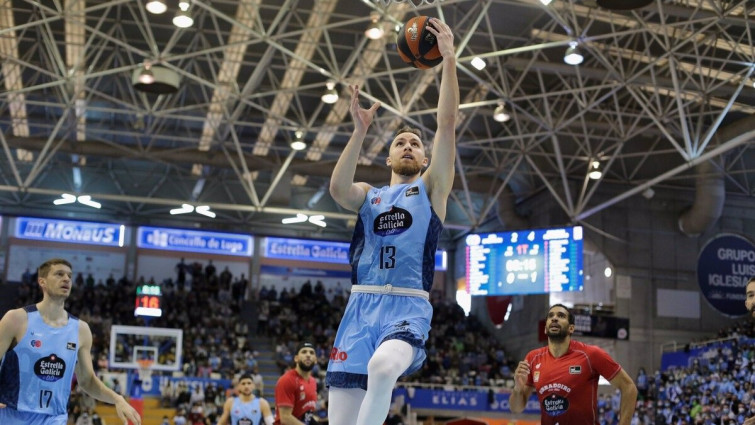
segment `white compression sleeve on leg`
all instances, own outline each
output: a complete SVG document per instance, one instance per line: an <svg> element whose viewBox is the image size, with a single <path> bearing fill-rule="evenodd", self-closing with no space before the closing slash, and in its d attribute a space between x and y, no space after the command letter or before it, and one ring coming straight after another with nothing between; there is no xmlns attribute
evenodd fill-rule
<svg viewBox="0 0 755 425"><path fill-rule="evenodd" d="M389 340L382 343L374 353L368 365L368 388L357 418L356 425L382 425L387 416L390 407L392 391L398 379L413 362L416 348L401 340Z"/></svg>
<svg viewBox="0 0 755 425"><path fill-rule="evenodd" d="M360 388L340 388L330 387L328 393L328 420L330 425L353 425L365 396L365 391Z"/></svg>

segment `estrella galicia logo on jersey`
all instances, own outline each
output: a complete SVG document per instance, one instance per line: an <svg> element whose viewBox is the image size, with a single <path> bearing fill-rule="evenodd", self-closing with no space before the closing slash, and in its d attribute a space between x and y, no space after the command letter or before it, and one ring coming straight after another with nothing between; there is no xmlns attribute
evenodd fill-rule
<svg viewBox="0 0 755 425"><path fill-rule="evenodd" d="M42 341L40 340L31 340L30 343L31 347L36 348L41 348L42 346Z"/></svg>
<svg viewBox="0 0 755 425"><path fill-rule="evenodd" d="M72 342L68 342L66 348L69 350L76 350L76 343Z"/></svg>
<svg viewBox="0 0 755 425"><path fill-rule="evenodd" d="M55 354L50 354L49 356L41 358L34 363L34 373L41 379L45 381L52 382L58 381L60 379L64 376L66 368L65 362Z"/></svg>
<svg viewBox="0 0 755 425"><path fill-rule="evenodd" d="M554 394L547 396L542 403L543 410L550 416L557 416L562 414L568 411L569 405L568 399L562 396Z"/></svg>
<svg viewBox="0 0 755 425"><path fill-rule="evenodd" d="M417 195L419 194L419 187L417 186L413 186L406 190L405 195L407 197Z"/></svg>
<svg viewBox="0 0 755 425"><path fill-rule="evenodd" d="M569 369L569 373L572 374L581 374L581 366L577 365L573 366L570 366Z"/></svg>
<svg viewBox="0 0 755 425"><path fill-rule="evenodd" d="M379 205L381 201L381 199L378 195L378 197L375 197L371 198L370 203L374 205Z"/></svg>
<svg viewBox="0 0 755 425"><path fill-rule="evenodd" d="M374 220L373 229L374 233L379 236L388 236L402 233L410 228L412 224L412 216L407 210L393 206L390 210L378 215Z"/></svg>

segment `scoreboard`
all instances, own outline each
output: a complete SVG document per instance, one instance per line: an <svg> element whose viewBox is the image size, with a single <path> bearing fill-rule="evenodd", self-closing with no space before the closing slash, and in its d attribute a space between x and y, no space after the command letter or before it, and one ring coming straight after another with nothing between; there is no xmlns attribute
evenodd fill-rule
<svg viewBox="0 0 755 425"><path fill-rule="evenodd" d="M480 234L471 234L466 237L466 272L467 292L471 295L500 295L533 294L583 290L583 230L581 226Z"/></svg>
<svg viewBox="0 0 755 425"><path fill-rule="evenodd" d="M136 287L136 298L134 315L138 316L161 317L162 313L161 304L161 288L157 285L141 285Z"/></svg>

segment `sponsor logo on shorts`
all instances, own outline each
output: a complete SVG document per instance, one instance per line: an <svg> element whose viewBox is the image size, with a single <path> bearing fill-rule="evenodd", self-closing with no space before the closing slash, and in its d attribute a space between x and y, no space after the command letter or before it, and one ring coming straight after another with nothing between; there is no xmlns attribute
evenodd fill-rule
<svg viewBox="0 0 755 425"><path fill-rule="evenodd" d="M373 225L373 230L376 235L381 236L388 236L402 233L411 227L413 220L411 215L408 210L393 206L390 210L378 215L375 219Z"/></svg>
<svg viewBox="0 0 755 425"><path fill-rule="evenodd" d="M409 328L410 324L408 321L404 320L400 322L393 325L397 330L403 331L407 331Z"/></svg>
<svg viewBox="0 0 755 425"><path fill-rule="evenodd" d="M577 365L575 365L569 367L569 373L572 374L581 374L581 366Z"/></svg>
<svg viewBox="0 0 755 425"><path fill-rule="evenodd" d="M342 350L340 350L336 347L333 347L331 351L330 357L330 361L334 363L337 363L342 362L347 360L348 356L347 352Z"/></svg>
<svg viewBox="0 0 755 425"><path fill-rule="evenodd" d="M562 414L567 412L569 407L569 403L568 399L560 395L552 394L545 398L542 403L542 407L544 412L550 416L558 416Z"/></svg>
<svg viewBox="0 0 755 425"><path fill-rule="evenodd" d="M41 379L45 381L52 382L58 381L60 379L64 376L66 369L66 365L64 361L55 354L51 354L38 360L34 363L34 373Z"/></svg>
<svg viewBox="0 0 755 425"><path fill-rule="evenodd" d="M31 347L36 348L41 348L42 346L42 341L40 340L31 340L30 343Z"/></svg>

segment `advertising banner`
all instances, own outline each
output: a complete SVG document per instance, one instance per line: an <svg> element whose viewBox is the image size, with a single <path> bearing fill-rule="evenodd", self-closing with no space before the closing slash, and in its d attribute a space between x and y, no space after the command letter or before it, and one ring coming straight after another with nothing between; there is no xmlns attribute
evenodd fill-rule
<svg viewBox="0 0 755 425"><path fill-rule="evenodd" d="M747 312L744 304L745 298L745 288L748 280L755 275L755 245L745 237L733 234L721 234L708 241L699 254L697 265L697 276L701 292L710 305L719 312L730 317L742 316Z"/></svg>
<svg viewBox="0 0 755 425"><path fill-rule="evenodd" d="M15 231L14 236L17 238L44 241L120 247L124 246L125 226L120 224L101 223L25 217L16 217L15 222Z"/></svg>
<svg viewBox="0 0 755 425"><path fill-rule="evenodd" d="M252 257L252 236L249 235L180 229L170 228L138 227L137 247L143 248L172 251L180 251L223 255Z"/></svg>
<svg viewBox="0 0 755 425"><path fill-rule="evenodd" d="M510 412L509 401L510 394L475 390L469 391L450 391L409 387L401 387L394 390L393 397L403 396L405 402L414 409L435 409L483 412ZM533 394L529 400L523 413L528 414L540 414L540 409L537 396Z"/></svg>

